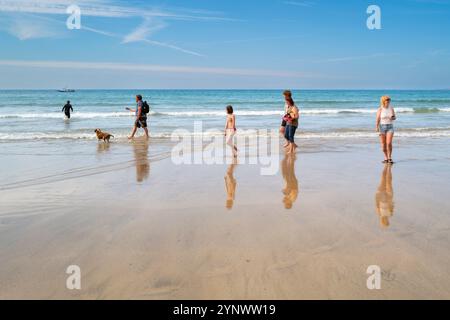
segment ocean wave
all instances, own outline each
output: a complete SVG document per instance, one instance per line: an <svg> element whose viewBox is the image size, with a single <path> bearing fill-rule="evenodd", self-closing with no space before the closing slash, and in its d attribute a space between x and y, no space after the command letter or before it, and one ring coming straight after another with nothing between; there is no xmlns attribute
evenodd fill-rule
<svg viewBox="0 0 450 320"><path fill-rule="evenodd" d="M89 132L42 132L20 133L0 133L0 141L18 141L63 140L97 140L96 134ZM372 131L349 131L317 132L311 132L299 131L296 136L299 139L305 139L309 140L318 139L348 139L369 138L377 140L378 134ZM401 130L396 130L396 137L401 138L445 138L450 137L450 127L444 128L421 128ZM178 130L173 132L163 132L151 133L151 138L164 139L187 137L193 138L198 137L208 138L219 137L223 137L223 132L219 130L210 130L200 133L194 133L187 131ZM278 130L237 130L236 138L266 137L279 138ZM127 132L114 133L114 140L127 140Z"/></svg>
<svg viewBox="0 0 450 320"><path fill-rule="evenodd" d="M24 113L4 114L0 114L0 119L11 119L15 118L30 119L63 119L65 114L58 112L54 112L52 113ZM94 112L75 112L70 115L75 118L87 119L104 118L129 117L133 115L131 112L110 112L106 113Z"/></svg>
<svg viewBox="0 0 450 320"><path fill-rule="evenodd" d="M205 111L151 111L149 115L151 116L186 117L222 117L225 115L225 111L221 110L207 110ZM323 109L319 108L313 109L304 109L300 109L302 115L328 115L351 114L375 114L378 109ZM31 119L60 119L65 118L63 114L58 112L44 113L23 113L0 114L0 119L12 119L16 118ZM84 119L109 118L132 117L134 113L126 112L75 112L71 114L73 118ZM238 116L283 116L283 110L238 110L234 113ZM415 113L419 114L428 113L450 112L450 107L446 108L409 108L401 107L395 109L397 113Z"/></svg>

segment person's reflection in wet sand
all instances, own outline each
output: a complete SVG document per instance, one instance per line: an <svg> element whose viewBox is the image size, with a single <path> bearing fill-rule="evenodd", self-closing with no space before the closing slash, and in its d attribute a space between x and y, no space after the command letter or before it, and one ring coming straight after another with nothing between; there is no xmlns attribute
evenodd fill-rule
<svg viewBox="0 0 450 320"><path fill-rule="evenodd" d="M225 179L225 185L227 194L226 207L226 208L230 210L233 208L237 183L235 178L234 177L234 172L235 168L237 165L237 161L238 160L234 159L232 164L229 165L224 179Z"/></svg>
<svg viewBox="0 0 450 320"><path fill-rule="evenodd" d="M149 142L146 140L136 139L138 140L133 141L134 154L135 158L136 170L136 180L140 183L148 179L150 170L150 163L148 159Z"/></svg>
<svg viewBox="0 0 450 320"><path fill-rule="evenodd" d="M379 186L375 197L376 201L376 209L380 219L381 226L387 228L390 224L390 219L394 214L394 194L392 184L392 164L386 164L384 168Z"/></svg>
<svg viewBox="0 0 450 320"><path fill-rule="evenodd" d="M295 163L297 159L296 154L287 154L283 160L281 166L283 178L285 182L285 187L282 191L284 195L283 201L285 209L292 209L293 206L297 199L299 190L298 181L296 177L295 170Z"/></svg>

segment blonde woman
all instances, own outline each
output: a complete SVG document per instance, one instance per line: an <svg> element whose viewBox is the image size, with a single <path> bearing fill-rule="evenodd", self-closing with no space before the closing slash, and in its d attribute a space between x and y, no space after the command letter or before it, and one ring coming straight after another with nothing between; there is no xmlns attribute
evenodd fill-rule
<svg viewBox="0 0 450 320"><path fill-rule="evenodd" d="M384 159L383 163L393 163L392 156L394 132L394 122L396 119L395 109L391 105L391 98L388 96L383 96L381 99L380 106L377 112L376 119L376 130L380 136L380 140L385 159Z"/></svg>

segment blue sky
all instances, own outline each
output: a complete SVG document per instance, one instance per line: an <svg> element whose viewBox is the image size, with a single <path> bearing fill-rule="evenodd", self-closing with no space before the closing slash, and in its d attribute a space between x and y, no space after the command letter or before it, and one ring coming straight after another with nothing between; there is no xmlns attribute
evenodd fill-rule
<svg viewBox="0 0 450 320"><path fill-rule="evenodd" d="M78 88L227 88L384 89L450 89L450 0L347 0L343 1L297 0L182 0L137 1L100 0L0 0L0 88L57 88L65 86ZM373 3L381 8L382 30L370 30L366 27L367 7ZM71 4L77 4L81 10L81 30L68 30L65 23L68 17L65 9Z"/></svg>

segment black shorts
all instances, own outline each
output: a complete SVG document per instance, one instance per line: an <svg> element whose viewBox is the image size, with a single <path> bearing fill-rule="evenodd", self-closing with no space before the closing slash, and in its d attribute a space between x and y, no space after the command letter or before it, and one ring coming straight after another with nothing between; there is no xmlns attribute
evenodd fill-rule
<svg viewBox="0 0 450 320"><path fill-rule="evenodd" d="M138 120L136 120L135 124L137 128L147 128L147 118L141 118Z"/></svg>

